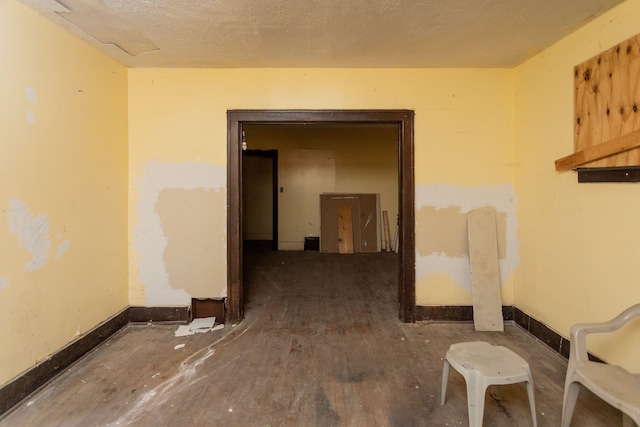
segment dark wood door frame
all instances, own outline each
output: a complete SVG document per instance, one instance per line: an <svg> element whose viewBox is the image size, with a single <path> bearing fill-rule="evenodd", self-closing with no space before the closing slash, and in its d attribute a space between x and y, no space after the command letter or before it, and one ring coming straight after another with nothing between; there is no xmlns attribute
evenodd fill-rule
<svg viewBox="0 0 640 427"><path fill-rule="evenodd" d="M399 248L398 289L399 318L404 322L413 322L415 318L415 265L414 148L414 112L410 110L228 110L227 115L227 141L228 145L227 174L227 294L226 321L232 323L240 322L244 316L243 307L242 253L242 132L244 124L397 124L398 128L399 200Z"/></svg>
<svg viewBox="0 0 640 427"><path fill-rule="evenodd" d="M272 163L272 248L274 251L278 251L278 154L277 150L248 150L243 152L243 154L252 156L270 158ZM242 168L240 170L242 174Z"/></svg>

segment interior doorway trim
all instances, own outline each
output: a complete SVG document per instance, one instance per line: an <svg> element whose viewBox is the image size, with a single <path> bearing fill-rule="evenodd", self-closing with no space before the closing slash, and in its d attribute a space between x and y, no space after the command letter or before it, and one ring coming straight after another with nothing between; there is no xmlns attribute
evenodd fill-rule
<svg viewBox="0 0 640 427"><path fill-rule="evenodd" d="M236 323L243 319L244 296L242 273L242 132L244 124L253 124L398 124L398 176L399 232L398 300L399 318L404 322L413 322L415 318L415 264L414 137L414 112L410 110L228 110L227 115L227 203L227 304L225 317L227 322Z"/></svg>

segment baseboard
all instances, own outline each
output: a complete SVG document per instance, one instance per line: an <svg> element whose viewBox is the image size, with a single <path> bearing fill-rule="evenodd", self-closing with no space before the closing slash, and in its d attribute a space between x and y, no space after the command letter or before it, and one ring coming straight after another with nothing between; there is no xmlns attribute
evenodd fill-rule
<svg viewBox="0 0 640 427"><path fill-rule="evenodd" d="M190 319L190 307L186 306L176 307L147 307L133 306L129 308L129 323L188 323Z"/></svg>
<svg viewBox="0 0 640 427"><path fill-rule="evenodd" d="M555 331L551 329L546 325L538 320L526 314L516 307L514 307L514 322L528 332L545 344L554 351L560 354L565 358L569 358L570 340L563 337Z"/></svg>
<svg viewBox="0 0 640 427"><path fill-rule="evenodd" d="M415 317L416 321L428 321L459 322L469 322L473 321L473 306L415 306ZM513 320L514 306L503 306L502 309L503 318L505 321L509 321Z"/></svg>
<svg viewBox="0 0 640 427"><path fill-rule="evenodd" d="M20 402L27 398L89 352L97 347L111 336L130 323L188 323L190 314L189 307L127 307L76 340L70 343L43 361L0 388L0 417Z"/></svg>
<svg viewBox="0 0 640 427"><path fill-rule="evenodd" d="M41 362L12 381L0 388L0 416L36 391L87 353L95 348L127 324L129 320L129 309L127 308L96 327L78 339L70 343L55 353L49 358Z"/></svg>
<svg viewBox="0 0 640 427"><path fill-rule="evenodd" d="M504 321L512 321L538 339L551 349L565 358L569 358L570 340L562 336L538 320L528 315L515 306L503 306L502 309ZM429 321L444 321L448 322L463 321L473 321L473 306L415 306L416 320ZM602 361L591 354L589 356L591 360Z"/></svg>
<svg viewBox="0 0 640 427"><path fill-rule="evenodd" d="M544 343L553 350L568 360L570 349L570 339L564 337L541 322L514 307L514 322ZM607 362L590 353L588 353L589 360L601 363L607 363Z"/></svg>

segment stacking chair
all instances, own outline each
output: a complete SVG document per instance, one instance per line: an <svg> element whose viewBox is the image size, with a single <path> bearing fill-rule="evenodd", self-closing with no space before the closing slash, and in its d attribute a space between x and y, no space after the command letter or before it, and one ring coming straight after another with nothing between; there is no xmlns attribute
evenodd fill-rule
<svg viewBox="0 0 640 427"><path fill-rule="evenodd" d="M570 333L571 347L565 385L561 427L569 427L581 385L587 388L612 406L621 410L623 414L623 426L633 426L632 422L640 427L640 375L630 373L621 367L592 361L588 359L586 344L586 335L592 333L604 333L618 330L634 318L640 315L640 304L636 304L607 322L576 324L572 326Z"/></svg>

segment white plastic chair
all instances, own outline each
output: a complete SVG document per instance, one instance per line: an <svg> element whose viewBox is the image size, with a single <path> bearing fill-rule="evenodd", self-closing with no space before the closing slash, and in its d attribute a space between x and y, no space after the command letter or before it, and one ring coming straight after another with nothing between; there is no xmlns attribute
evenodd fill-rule
<svg viewBox="0 0 640 427"><path fill-rule="evenodd" d="M533 380L528 363L518 355L506 347L492 345L486 342L481 341L477 342L464 342L451 345L444 358L440 404L445 405L447 385L451 366L464 377L467 388L467 398L469 421L469 427L482 427L486 389L490 386L510 384L525 382L529 400L533 427L537 426Z"/></svg>
<svg viewBox="0 0 640 427"><path fill-rule="evenodd" d="M640 375L630 373L621 367L592 361L588 359L586 344L586 335L590 333L603 333L618 330L632 319L640 315L640 303L627 309L608 322L576 324L571 327L570 334L571 343L569 360L565 384L561 427L570 427L571 421L581 384L612 406L621 410L623 414L623 426L633 426L632 422L640 426Z"/></svg>

